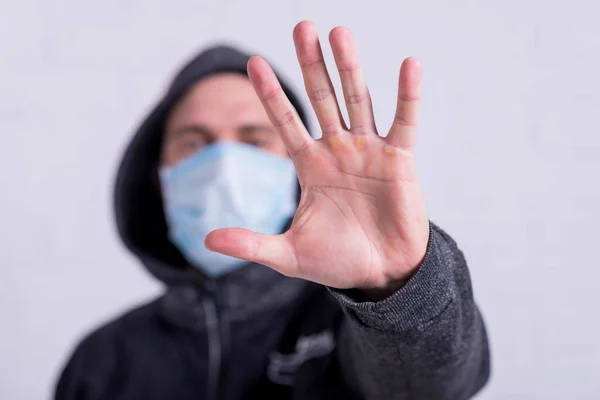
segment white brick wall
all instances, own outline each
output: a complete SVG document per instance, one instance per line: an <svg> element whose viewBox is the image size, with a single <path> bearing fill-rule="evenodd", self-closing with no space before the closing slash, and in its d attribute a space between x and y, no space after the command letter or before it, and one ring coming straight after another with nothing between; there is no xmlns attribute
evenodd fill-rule
<svg viewBox="0 0 600 400"><path fill-rule="evenodd" d="M117 161L129 135L166 84L175 67L196 49L217 39L229 39L266 55L295 82L297 88L302 86L291 40L291 29L299 19L315 20L323 35L336 24L344 24L354 30L382 130L388 127L393 113L398 65L405 56L417 55L425 66L425 80L419 159L431 217L457 238L470 261L476 296L483 310L493 346L493 379L479 399L597 399L600 395L600 346L598 342L600 291L600 262L597 255L600 193L600 23L600 6L594 1L509 0L500 2L436 1L353 2L183 1L0 1L0 263L3 273L0 285L0 399L48 399L57 374L77 339L101 322L159 291L159 287L122 248L115 235L111 207L111 187Z"/></svg>

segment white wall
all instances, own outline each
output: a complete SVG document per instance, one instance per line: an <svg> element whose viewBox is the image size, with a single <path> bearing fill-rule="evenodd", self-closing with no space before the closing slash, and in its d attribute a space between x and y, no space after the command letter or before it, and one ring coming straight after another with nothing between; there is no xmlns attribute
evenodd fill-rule
<svg viewBox="0 0 600 400"><path fill-rule="evenodd" d="M0 7L0 266L0 399L48 399L59 369L77 340L97 324L158 292L160 288L122 247L115 234L111 206L111 185L120 153L133 129L165 86L174 69L195 50L215 39L230 38L265 54L301 88L291 37L292 26L301 19L313 19L324 36L336 24L345 24L354 31L381 126L387 128L393 114L398 66L405 56L417 55L424 65L424 95L419 153L420 167L432 218L454 235L468 255L477 299L485 314L493 349L493 379L478 399L600 399L600 345L598 341L600 293L600 263L598 259L600 184L600 31L598 2L531 1L360 1L194 1L10 1L2 0Z"/></svg>

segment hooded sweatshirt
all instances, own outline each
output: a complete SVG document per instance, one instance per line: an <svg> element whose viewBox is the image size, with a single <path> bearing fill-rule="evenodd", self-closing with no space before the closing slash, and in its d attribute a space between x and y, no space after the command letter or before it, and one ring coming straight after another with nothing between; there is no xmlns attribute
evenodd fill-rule
<svg viewBox="0 0 600 400"><path fill-rule="evenodd" d="M474 302L468 270L462 253L446 233L432 223L425 259L404 286L387 298L377 302L370 301L358 290L336 290L298 279L286 277L262 265L251 264L216 279L207 278L191 272L185 259L169 240L157 177L158 163L165 120L174 104L199 80L216 73L233 72L247 75L246 66L249 56L231 47L217 46L201 52L176 75L165 95L142 123L126 150L117 175L114 196L115 214L119 233L125 245L165 287L164 293L157 298L120 316L89 334L79 343L62 372L55 391L56 400L153 399L195 400L248 399L468 399L486 383L490 372L488 341L482 318ZM304 122L306 118L300 102L283 80L282 87Z"/></svg>

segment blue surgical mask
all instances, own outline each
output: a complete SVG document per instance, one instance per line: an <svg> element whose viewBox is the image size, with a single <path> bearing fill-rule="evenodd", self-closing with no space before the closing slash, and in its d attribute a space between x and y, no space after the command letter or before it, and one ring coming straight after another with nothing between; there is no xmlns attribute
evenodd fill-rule
<svg viewBox="0 0 600 400"><path fill-rule="evenodd" d="M173 166L163 167L159 170L166 219L171 240L191 264L211 277L217 277L243 266L248 262L205 249L204 241L208 233L215 229L230 227L246 228L260 233L279 234L296 210L297 177L291 159L278 156L252 146L236 142L222 142L207 146Z"/></svg>

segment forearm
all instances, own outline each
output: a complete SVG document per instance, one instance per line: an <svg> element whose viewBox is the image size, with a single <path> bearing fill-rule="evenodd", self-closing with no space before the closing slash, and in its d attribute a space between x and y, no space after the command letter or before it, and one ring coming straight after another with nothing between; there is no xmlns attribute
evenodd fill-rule
<svg viewBox="0 0 600 400"><path fill-rule="evenodd" d="M338 349L346 378L353 387L366 398L466 399L472 396L487 380L489 373L489 353L486 333L482 319L473 300L469 276L464 258L452 240L440 230L432 225L430 241L425 259L417 272L402 287L389 297L379 302L365 301L357 291L332 291L343 307L348 317L341 333ZM407 393L406 397L398 397L400 393Z"/></svg>

